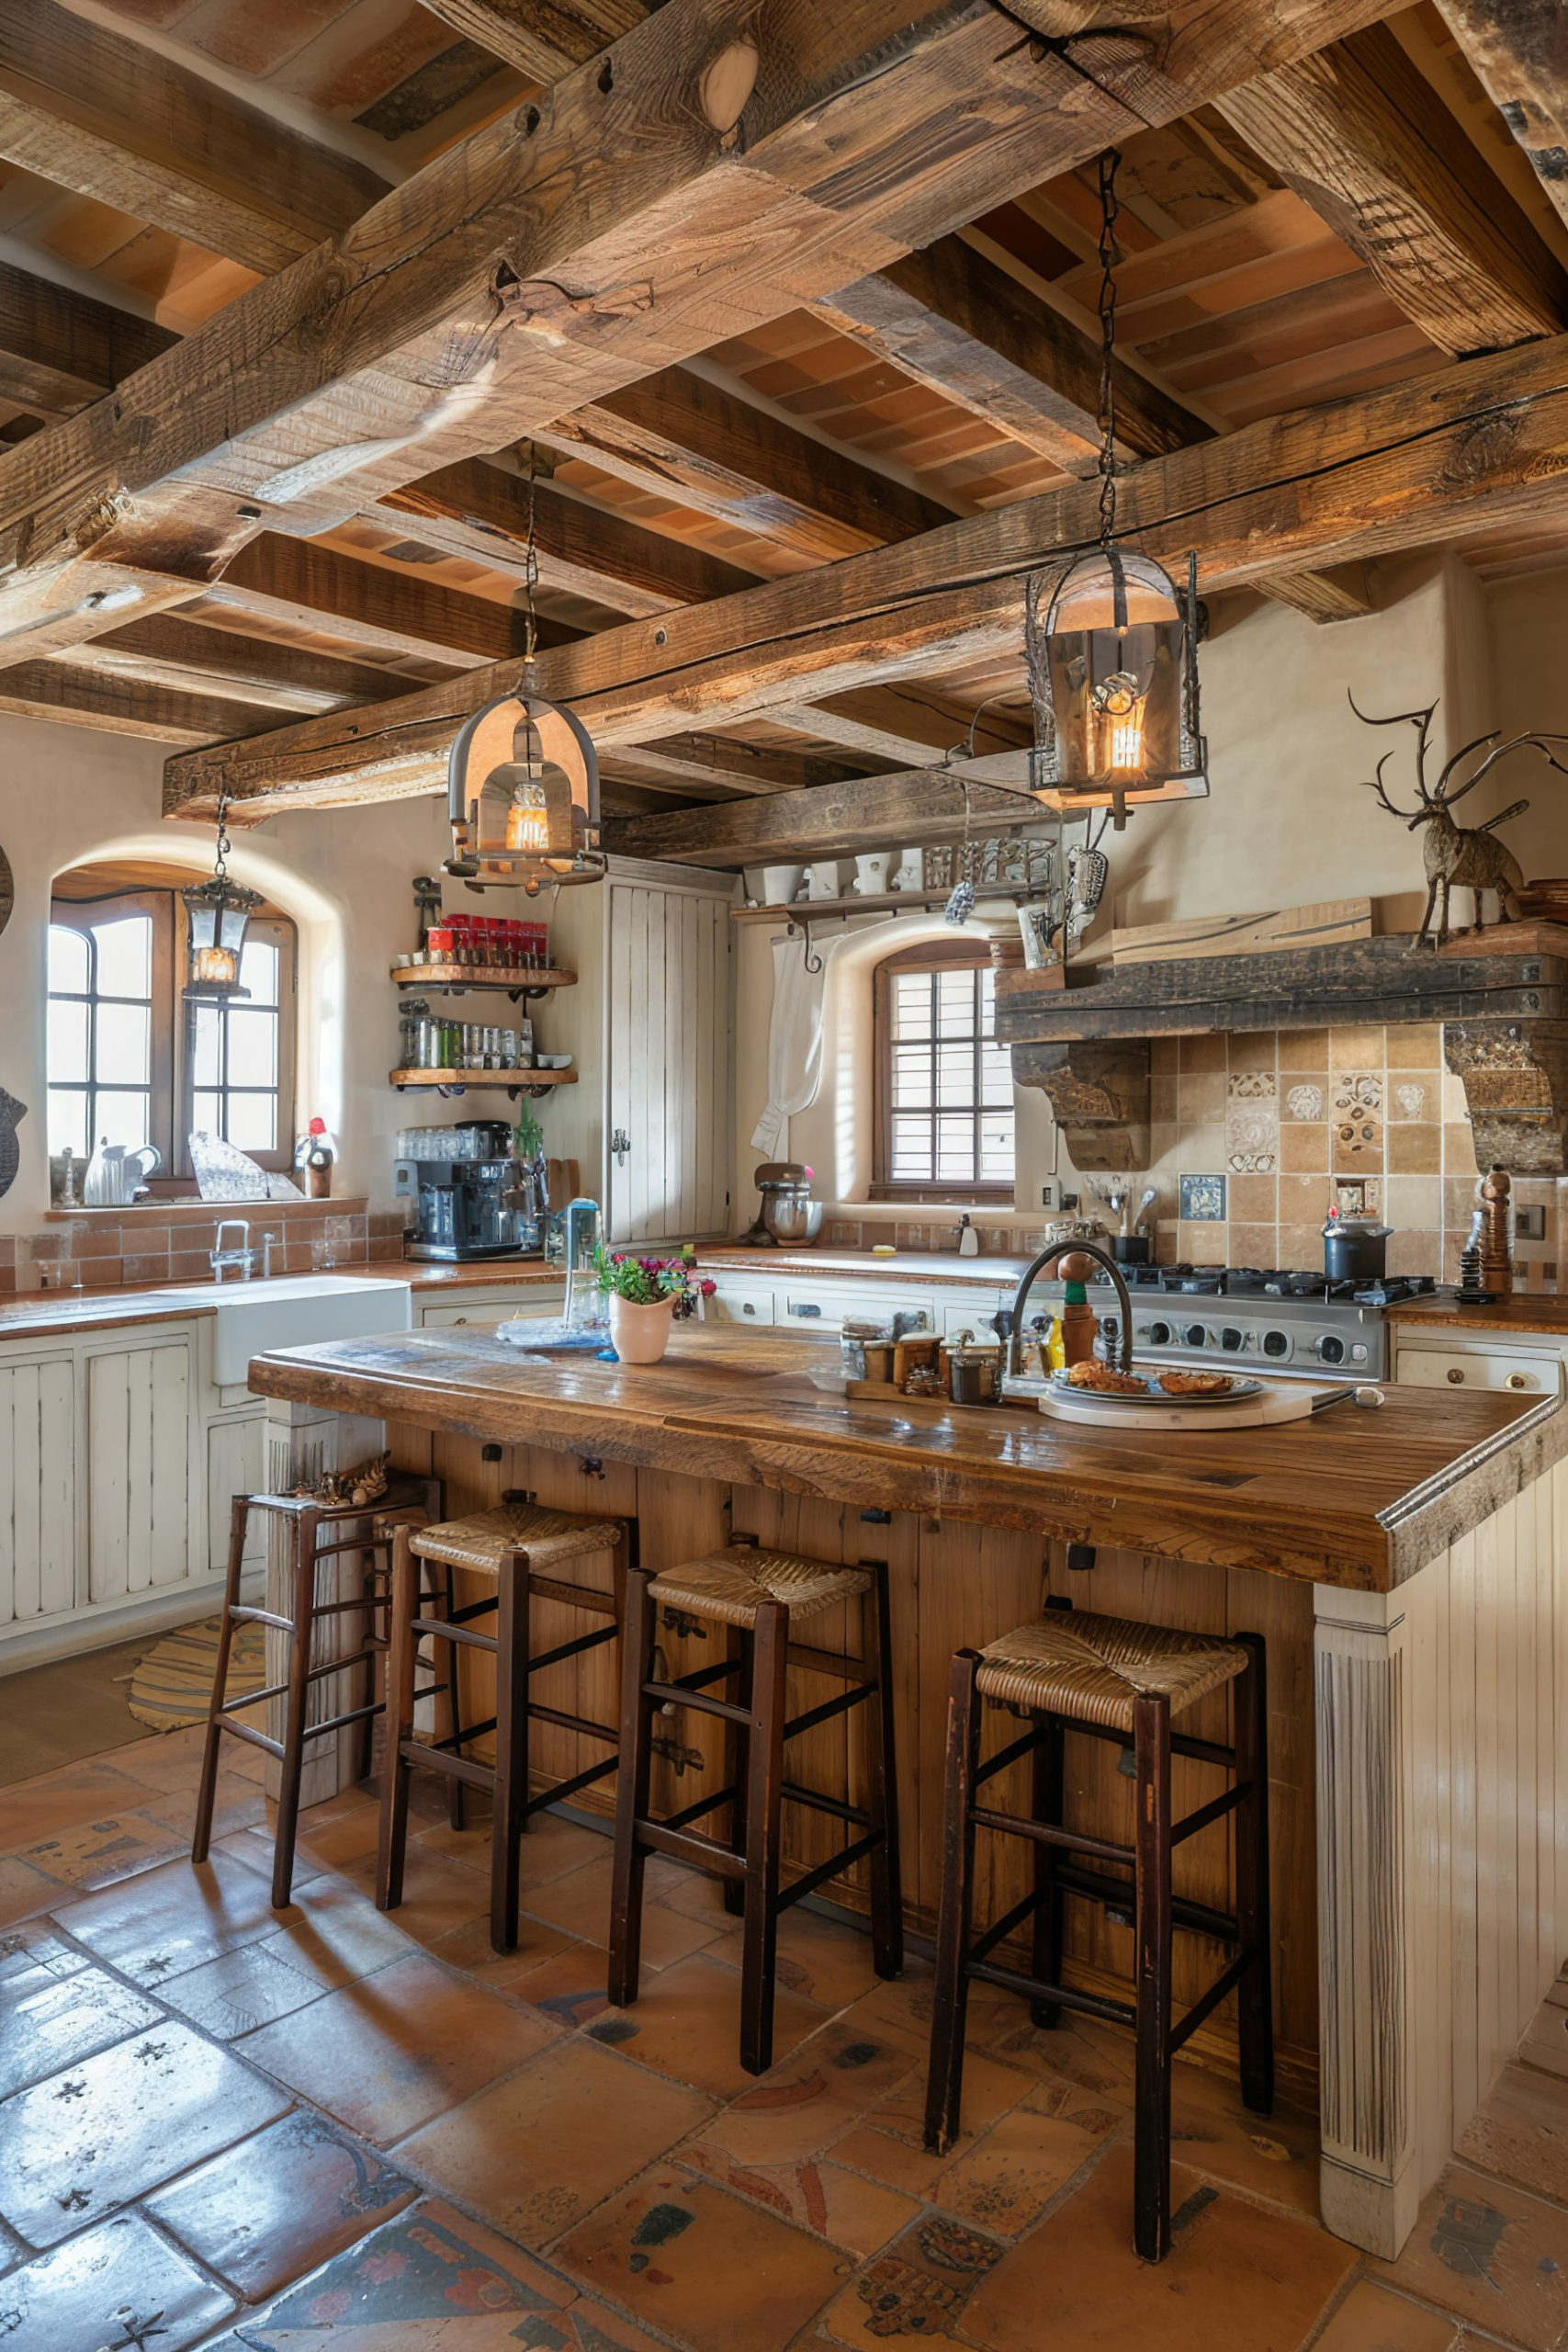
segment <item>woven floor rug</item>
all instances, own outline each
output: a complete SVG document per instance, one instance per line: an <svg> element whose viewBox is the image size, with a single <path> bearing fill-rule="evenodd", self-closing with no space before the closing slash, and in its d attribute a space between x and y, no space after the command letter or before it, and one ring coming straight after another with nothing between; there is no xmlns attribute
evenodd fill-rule
<svg viewBox="0 0 1568 2352"><path fill-rule="evenodd" d="M205 1720L209 1709L221 1622L215 1618L197 1624L181 1628L163 1639L138 1663L130 1682L128 1705L138 1721L162 1733L182 1729ZM238 1629L231 1654L227 1696L233 1700L264 1687L264 1634L260 1626L243 1625Z"/></svg>

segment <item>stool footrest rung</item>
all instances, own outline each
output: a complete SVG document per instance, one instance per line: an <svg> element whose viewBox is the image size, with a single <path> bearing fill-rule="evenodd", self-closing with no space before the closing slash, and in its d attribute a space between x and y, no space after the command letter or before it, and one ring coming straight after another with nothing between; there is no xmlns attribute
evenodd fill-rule
<svg viewBox="0 0 1568 2352"><path fill-rule="evenodd" d="M1252 1946L1242 1947L1235 1958L1172 2029L1168 2044L1173 2052L1179 2050L1235 1986L1253 1962L1255 1951Z"/></svg>
<svg viewBox="0 0 1568 2352"><path fill-rule="evenodd" d="M228 1614L231 1623L261 1623L291 1634L295 1632L292 1618L255 1606L234 1604L229 1610Z"/></svg>
<svg viewBox="0 0 1568 2352"><path fill-rule="evenodd" d="M643 1695L661 1705L671 1702L678 1706L729 1722L750 1730L752 1724L751 1710L733 1702L716 1698L703 1690L690 1689L682 1682L649 1681L642 1686Z"/></svg>
<svg viewBox="0 0 1568 2352"><path fill-rule="evenodd" d="M414 1636L434 1635L457 1645L469 1646L491 1655L495 1654L498 1645L495 1637L474 1633L456 1620L416 1618L412 1621L412 1631Z"/></svg>
<svg viewBox="0 0 1568 2352"><path fill-rule="evenodd" d="M973 1785L977 1788L995 1777L1034 1749L1048 1734L1055 1719L1047 1718L1036 1724L982 1764L976 1773Z"/></svg>
<svg viewBox="0 0 1568 2352"><path fill-rule="evenodd" d="M528 1800L524 1811L527 1816L565 1801L577 1792L615 1771L618 1765L618 1757L614 1756L597 1762L568 1779L551 1785L547 1791Z"/></svg>
<svg viewBox="0 0 1568 2352"><path fill-rule="evenodd" d="M528 1673L532 1675L613 1640L615 1635L615 1628L612 1625L594 1630L531 1658L528 1664Z"/></svg>
<svg viewBox="0 0 1568 2352"><path fill-rule="evenodd" d="M818 1673L842 1680L866 1675L866 1662L862 1658L831 1653L807 1644L792 1642L787 1646L787 1664L802 1671Z"/></svg>
<svg viewBox="0 0 1568 2352"><path fill-rule="evenodd" d="M1051 1891L1048 1886L1028 1893L998 1919L990 1925L969 1947L969 1959L976 1961L984 1960L995 1947L1035 1912Z"/></svg>
<svg viewBox="0 0 1568 2352"><path fill-rule="evenodd" d="M727 1803L733 1803L739 1795L738 1788L731 1783L712 1793L702 1794L687 1806L660 1817L663 1826L674 1830L682 1829Z"/></svg>
<svg viewBox="0 0 1568 2352"><path fill-rule="evenodd" d="M305 1725L302 1735L304 1738L310 1739L383 1713L383 1702L378 1701L353 1710L343 1713L317 1724Z"/></svg>
<svg viewBox="0 0 1568 2352"><path fill-rule="evenodd" d="M613 1594L592 1587L579 1587L556 1579L530 1574L528 1589L531 1598L613 1616L616 1611Z"/></svg>
<svg viewBox="0 0 1568 2352"><path fill-rule="evenodd" d="M618 1730L554 1708L529 1702L526 1710L529 1719L564 1730L592 1737L617 1747L620 1736Z"/></svg>
<svg viewBox="0 0 1568 2352"><path fill-rule="evenodd" d="M1230 1789L1174 1824L1170 1832L1170 1842L1173 1849L1235 1810L1253 1792L1251 1781L1238 1781Z"/></svg>
<svg viewBox="0 0 1568 2352"><path fill-rule="evenodd" d="M420 1742L421 1746L433 1750L455 1752L474 1740L493 1732L496 1727L496 1718L491 1717L469 1725L465 1725L457 1732L441 1738Z"/></svg>
<svg viewBox="0 0 1568 2352"><path fill-rule="evenodd" d="M779 1891L775 1907L780 1913L801 1900L828 1880L839 1874L882 1843L882 1832L874 1830Z"/></svg>
<svg viewBox="0 0 1568 2352"><path fill-rule="evenodd" d="M1063 1985L1046 1984L1021 1972L1002 1967L988 1962L964 1962L964 1974L1015 1993L1033 2004L1063 2007L1130 2028L1137 2025L1135 2006Z"/></svg>
<svg viewBox="0 0 1568 2352"><path fill-rule="evenodd" d="M785 1743L864 1702L874 1692L875 1685L869 1683L860 1683L848 1688L824 1702L785 1722L781 1737Z"/></svg>
<svg viewBox="0 0 1568 2352"><path fill-rule="evenodd" d="M1097 1873L1066 1862L1057 1864L1056 1878L1067 1891L1131 1913L1135 1901L1133 1882L1110 1880ZM1170 1903L1173 1925L1210 1936L1213 1940L1235 1944L1239 1939L1235 1917L1174 1894Z"/></svg>
<svg viewBox="0 0 1568 2352"><path fill-rule="evenodd" d="M1067 1852L1078 1853L1132 1867L1134 1858L1133 1849L1069 1830L1055 1825L1041 1823L976 1806L970 1809L975 1825Z"/></svg>
<svg viewBox="0 0 1568 2352"><path fill-rule="evenodd" d="M872 1815L863 1808L854 1806L844 1801L829 1797L786 1781L782 1785L781 1793L784 1801L794 1803L843 1820L862 1828L870 1828Z"/></svg>
<svg viewBox="0 0 1568 2352"><path fill-rule="evenodd" d="M398 1743L400 1759L414 1766L436 1770L481 1790L494 1790L495 1771L493 1765L483 1764L438 1748L432 1743L405 1739Z"/></svg>
<svg viewBox="0 0 1568 2352"><path fill-rule="evenodd" d="M236 1737L259 1747L276 1758L282 1759L285 1753L283 1744L251 1726L220 1715L217 1719L221 1730Z"/></svg>
<svg viewBox="0 0 1568 2352"><path fill-rule="evenodd" d="M665 1823L643 1819L636 1824L634 1837L637 1847L648 1851L666 1853L673 1858L694 1864L710 1874L734 1880L745 1878L746 1860L717 1841L693 1830L671 1831Z"/></svg>

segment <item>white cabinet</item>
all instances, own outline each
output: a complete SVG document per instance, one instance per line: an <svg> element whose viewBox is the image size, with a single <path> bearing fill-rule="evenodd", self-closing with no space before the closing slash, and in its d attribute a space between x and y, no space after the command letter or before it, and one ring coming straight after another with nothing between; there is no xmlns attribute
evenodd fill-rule
<svg viewBox="0 0 1568 2352"><path fill-rule="evenodd" d="M724 1232L728 1223L730 1130L729 1043L729 929L728 899L691 883L679 887L612 876L606 887L608 934L605 1233L618 1243L702 1238Z"/></svg>
<svg viewBox="0 0 1568 2352"><path fill-rule="evenodd" d="M89 1353L85 1363L85 1419L87 1515L87 1600L112 1601L187 1580L192 1571L189 1523L191 1513L191 1346L188 1337L161 1335L141 1344Z"/></svg>
<svg viewBox="0 0 1568 2352"><path fill-rule="evenodd" d="M1397 1343L1396 1383L1440 1388L1529 1393L1549 1396L1563 1392L1562 1353L1556 1348L1529 1349L1504 1335L1488 1343L1461 1340L1453 1343L1446 1333L1443 1345Z"/></svg>
<svg viewBox="0 0 1568 2352"><path fill-rule="evenodd" d="M775 1299L773 1290L750 1283L736 1283L719 1280L716 1293L705 1301L705 1321L720 1323L746 1323L771 1325L774 1320Z"/></svg>
<svg viewBox="0 0 1568 2352"><path fill-rule="evenodd" d="M558 1283L494 1285L446 1289L423 1304L415 1294L416 1316L421 1328L468 1327L489 1329L514 1317L543 1318L559 1316L565 1301L565 1282Z"/></svg>
<svg viewBox="0 0 1568 2352"><path fill-rule="evenodd" d="M0 1359L0 1624L10 1625L71 1610L76 1599L75 1367L70 1353L55 1353L27 1360L8 1351Z"/></svg>
<svg viewBox="0 0 1568 2352"><path fill-rule="evenodd" d="M210 1573L222 1576L227 1568L231 1502L235 1494L265 1491L267 1485L265 1458L266 1414L264 1403L255 1412L209 1422L206 1427L207 1565ZM268 1523L265 1513L251 1513L243 1558L247 1571L265 1569Z"/></svg>

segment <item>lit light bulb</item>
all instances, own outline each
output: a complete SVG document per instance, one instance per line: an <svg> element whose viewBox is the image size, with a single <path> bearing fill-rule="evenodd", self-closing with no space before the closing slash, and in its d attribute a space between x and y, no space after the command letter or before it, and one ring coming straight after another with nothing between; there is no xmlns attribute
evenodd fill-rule
<svg viewBox="0 0 1568 2352"><path fill-rule="evenodd" d="M1113 775L1134 775L1141 774L1145 763L1144 734L1145 695L1134 674L1120 670L1100 683L1093 690L1091 700L1101 724L1100 731L1109 771Z"/></svg>
<svg viewBox="0 0 1568 2352"><path fill-rule="evenodd" d="M192 956L192 978L195 982L231 987L236 982L238 975L237 957L232 950L225 946L214 944L196 948Z"/></svg>
<svg viewBox="0 0 1568 2352"><path fill-rule="evenodd" d="M549 848L549 827L542 785L533 782L518 786L506 815L505 847L509 853L542 853Z"/></svg>

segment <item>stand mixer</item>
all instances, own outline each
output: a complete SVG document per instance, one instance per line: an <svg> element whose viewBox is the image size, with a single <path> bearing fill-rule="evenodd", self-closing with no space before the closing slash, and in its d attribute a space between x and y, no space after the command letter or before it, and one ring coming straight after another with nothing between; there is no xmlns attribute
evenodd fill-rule
<svg viewBox="0 0 1568 2352"><path fill-rule="evenodd" d="M819 1234L824 1206L809 1197L814 1170L804 1163L773 1162L759 1164L752 1179L761 1197L758 1218L740 1238L742 1246L811 1247Z"/></svg>

